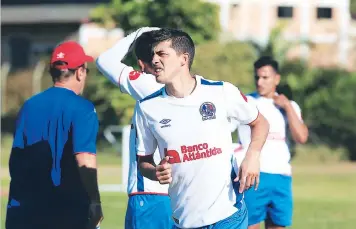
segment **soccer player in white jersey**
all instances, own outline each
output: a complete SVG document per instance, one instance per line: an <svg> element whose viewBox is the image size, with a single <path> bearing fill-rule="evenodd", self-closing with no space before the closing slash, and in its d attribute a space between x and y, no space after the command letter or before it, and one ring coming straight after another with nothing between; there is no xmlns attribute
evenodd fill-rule
<svg viewBox="0 0 356 229"><path fill-rule="evenodd" d="M247 102L244 95L236 87L229 83L206 80L197 75L193 76L190 72L195 52L194 44L189 35L182 31L173 29L160 29L149 33L152 38L152 63L157 82L165 84L164 88L136 103L137 147L141 174L152 180L158 181L163 184L170 183L169 192L175 225L178 228L184 228L243 229L247 228L247 213L244 203L240 204L239 208L235 207L236 197L231 180L232 164L232 141L228 118L234 118L250 126L252 130L252 140L239 172L240 192L258 182L259 172L259 153L266 139L269 126L265 118L260 114L255 106ZM153 156L158 146L162 159L158 165L153 161Z"/></svg>
<svg viewBox="0 0 356 229"><path fill-rule="evenodd" d="M280 229L291 225L292 221L293 202L292 197L292 184L290 158L290 153L288 148L287 131L289 130L294 141L298 143L306 143L308 136L308 130L301 117L301 111L297 103L288 99L285 95L276 93L276 89L280 81L280 76L278 72L278 63L270 57L260 57L254 64L257 91L247 96L249 102L255 104L268 121L270 125L270 130L265 144L261 152L261 173L260 178L261 182L258 190L249 189L245 194L245 199L249 214L249 229L256 229L260 228L260 222L265 221L266 228L271 229ZM251 132L249 126L241 125L238 128L239 141L244 149L250 144L251 138ZM243 154L244 150L240 150L237 154Z"/></svg>
<svg viewBox="0 0 356 229"><path fill-rule="evenodd" d="M111 48L99 56L96 62L99 69L110 81L119 87L122 92L131 95L135 100L139 100L162 88L162 84L157 83L154 76L146 73L152 70L147 62L150 57L150 51L143 33L153 30L158 28L151 28L145 27L137 30L119 41ZM168 185L161 185L158 181L153 181L142 176L137 167L137 159L135 143L136 143L136 131L134 123L132 123L130 135L130 160L128 186L127 190L129 197L125 221L125 229L171 229L173 225L172 214L168 192ZM141 71L137 71L121 62L133 46ZM155 159L158 163L161 159L157 152Z"/></svg>

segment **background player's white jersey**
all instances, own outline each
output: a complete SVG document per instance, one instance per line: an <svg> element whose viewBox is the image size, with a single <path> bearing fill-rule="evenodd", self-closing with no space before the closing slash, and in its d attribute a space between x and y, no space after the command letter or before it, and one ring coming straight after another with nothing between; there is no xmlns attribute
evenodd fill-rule
<svg viewBox="0 0 356 229"><path fill-rule="evenodd" d="M258 113L256 106L249 104L242 93L230 83L208 81L196 75L197 85L192 94L184 98L175 98L167 95L164 88L140 101L137 105L136 123L137 127L137 151L140 156L153 154L158 146L161 157L167 155L171 157L168 163L172 163L172 172L173 180L169 188L169 192L173 214L176 225L182 228L194 228L212 224L228 217L238 210L233 206L236 202L236 197L233 190L231 177L232 167L231 159L232 155L232 142L229 119L232 118L247 124L257 119Z"/></svg>
<svg viewBox="0 0 356 229"><path fill-rule="evenodd" d="M135 39L140 36L141 33L150 30L148 29L140 29L124 38L121 40L113 47L99 56L98 60L96 61L98 69L114 84L118 86L122 92L131 95L135 100L139 100L153 93L164 86L158 83L153 75L143 73L135 70L131 67L119 62L124 58ZM138 172L136 150L135 144L136 140L136 125L132 122L130 134L130 154L129 158L130 160L127 191L129 195L146 193L149 194L168 194L168 185L162 185L155 181L152 181L144 177ZM161 159L158 153L155 159L158 164Z"/></svg>
<svg viewBox="0 0 356 229"><path fill-rule="evenodd" d="M250 95L247 95L248 101L256 105L260 112L268 121L270 125L269 133L266 141L262 149L260 157L260 171L268 173L290 175L291 171L290 159L291 159L289 148L287 142L287 118L285 112L275 105L272 99L259 96L256 92ZM241 125L238 128L238 136L243 149L236 153L240 161L244 157L240 154L244 154L251 140L250 136L251 134L251 130L249 126ZM301 111L298 105L293 101L291 101L292 106L301 120Z"/></svg>

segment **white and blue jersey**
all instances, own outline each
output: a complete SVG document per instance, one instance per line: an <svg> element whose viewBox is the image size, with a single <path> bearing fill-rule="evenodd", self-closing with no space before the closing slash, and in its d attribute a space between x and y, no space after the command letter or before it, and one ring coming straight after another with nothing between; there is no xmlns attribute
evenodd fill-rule
<svg viewBox="0 0 356 229"><path fill-rule="evenodd" d="M261 113L268 121L270 125L270 130L266 141L262 149L260 158L261 168L261 172L276 174L291 175L292 172L290 162L291 157L289 149L289 140L287 136L288 126L288 122L285 111L275 105L272 99L262 97L257 93L246 95L248 101L256 105ZM243 149L239 151L239 154L245 153L251 140L251 130L249 126L243 125L239 125L237 131L238 131L239 141ZM290 103L301 120L301 111L296 102L292 101Z"/></svg>
<svg viewBox="0 0 356 229"><path fill-rule="evenodd" d="M172 213L170 205L170 200L168 194L168 185L161 185L158 181L153 181L142 176L138 167L136 151L136 125L133 117L131 125L129 145L129 169L127 185L127 192L129 196L125 221L125 229L154 229L158 228L165 229L172 229L173 222L171 217ZM132 68L120 62L127 53L131 45L138 36L147 29L140 29L119 41L115 46L100 55L96 63L99 69L114 85L118 86L121 92L129 95L136 100L140 100L161 88L164 85L157 83L154 76L137 71ZM159 163L161 159L157 152L154 157L156 163Z"/></svg>
<svg viewBox="0 0 356 229"><path fill-rule="evenodd" d="M231 161L233 149L229 119L236 119L241 123L248 124L255 120L258 115L257 107L246 101L243 94L233 85L229 83L212 81L204 79L200 76L195 76L197 84L195 89L189 96L182 98L177 98L167 95L165 88L161 89L137 103L136 109L137 141L137 155L142 156L153 155L158 147L161 157L170 156L169 162L172 166L172 182L169 186L169 192L175 225L179 228L202 228L223 221L233 222L224 225L232 225L234 220L237 220L238 216L231 218L237 212L243 211L235 206L236 198L231 177L232 167ZM240 222L236 221L236 227L230 228L238 228Z"/></svg>
<svg viewBox="0 0 356 229"><path fill-rule="evenodd" d="M258 190L251 189L245 192L245 200L249 214L249 225L257 224L266 219L272 220L274 224L281 226L290 226L292 221L292 211L293 207L292 190L292 177L291 179L292 169L290 163L291 155L289 149L289 140L287 136L288 126L288 120L285 111L275 105L273 99L262 97L256 92L246 96L249 102L256 104L259 110L268 121L270 125L270 130L266 141L262 149L260 159L260 184ZM241 125L238 128L238 134L240 142L240 146L235 153L235 160L240 164L251 140L251 131L249 126ZM292 107L301 120L301 111L297 103L291 101Z"/></svg>

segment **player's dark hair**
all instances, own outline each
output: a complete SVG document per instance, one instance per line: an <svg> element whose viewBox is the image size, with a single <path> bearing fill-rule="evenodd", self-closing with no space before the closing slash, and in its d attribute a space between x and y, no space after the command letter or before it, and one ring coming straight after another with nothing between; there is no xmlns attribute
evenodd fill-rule
<svg viewBox="0 0 356 229"><path fill-rule="evenodd" d="M153 48L159 43L165 41L171 41L171 47L179 54L187 53L189 56L189 69L192 66L195 54L195 47L194 43L192 39L187 33L183 31L178 29L166 28L161 28L163 29L151 31L149 34L151 36L152 40L152 48Z"/></svg>
<svg viewBox="0 0 356 229"><path fill-rule="evenodd" d="M137 58L147 63L150 63L152 59L152 42L153 44L152 38L149 33L151 32L146 32L144 33L143 33L136 39L134 48L134 52Z"/></svg>
<svg viewBox="0 0 356 229"><path fill-rule="evenodd" d="M73 75L78 68L83 67L84 67L84 64L80 66L76 69L60 69L61 66L66 66L67 64L66 62L62 61L57 61L53 63L50 66L49 72L52 78L53 83L60 81L61 81L64 79L68 78Z"/></svg>
<svg viewBox="0 0 356 229"><path fill-rule="evenodd" d="M254 62L254 67L255 73L260 68L266 66L271 66L277 74L278 72L279 74L279 66L278 62L271 57L269 56L263 56L258 59L258 60Z"/></svg>
<svg viewBox="0 0 356 229"><path fill-rule="evenodd" d="M284 94L289 100L293 100L293 93L292 89L288 84L284 83L283 84L279 84L277 87L276 91L280 94Z"/></svg>

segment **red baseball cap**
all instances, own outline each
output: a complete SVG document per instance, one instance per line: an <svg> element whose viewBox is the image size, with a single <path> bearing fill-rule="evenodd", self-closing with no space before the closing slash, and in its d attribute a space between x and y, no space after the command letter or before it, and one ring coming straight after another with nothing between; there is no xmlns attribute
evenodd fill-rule
<svg viewBox="0 0 356 229"><path fill-rule="evenodd" d="M94 58L85 54L84 50L81 45L74 41L66 41L57 46L54 50L52 54L51 60L51 64L52 64L57 61L62 61L67 63L68 64L64 65L57 66L57 68L62 69L75 69L80 66L87 62L93 62Z"/></svg>

